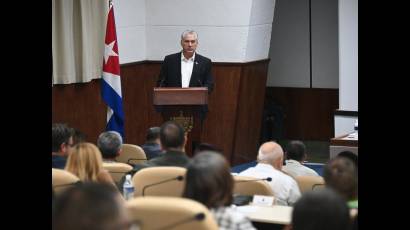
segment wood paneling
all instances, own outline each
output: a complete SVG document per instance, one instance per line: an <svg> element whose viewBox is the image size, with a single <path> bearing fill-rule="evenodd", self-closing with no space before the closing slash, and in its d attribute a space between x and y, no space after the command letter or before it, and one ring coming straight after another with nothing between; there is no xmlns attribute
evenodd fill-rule
<svg viewBox="0 0 410 230"><path fill-rule="evenodd" d="M238 103L235 131L234 146L234 157L232 161L234 165L255 160L259 146L259 140L264 101L268 66L268 62L260 62L249 65L245 65L242 67L240 91Z"/></svg>
<svg viewBox="0 0 410 230"><path fill-rule="evenodd" d="M149 127L156 126L160 126L163 122L161 115L154 110L153 101L153 89L155 86L160 70L160 64L141 63L141 64L122 66L121 71L123 94L123 100L125 116L125 130L126 142L134 144L141 145L145 142L146 131Z"/></svg>
<svg viewBox="0 0 410 230"><path fill-rule="evenodd" d="M60 85L54 85L52 91L52 121L53 123L57 122L66 123L70 126L79 129L87 135L87 140L95 143L99 134L104 130L106 122L106 112L105 107L100 95L100 80L94 80L88 83L83 83Z"/></svg>
<svg viewBox="0 0 410 230"><path fill-rule="evenodd" d="M266 90L266 102L272 100L283 108L284 116L284 139L316 140L329 141L333 136L334 125L333 116L334 111L338 108L338 89L297 88L273 87L268 87Z"/></svg>
<svg viewBox="0 0 410 230"><path fill-rule="evenodd" d="M215 80L214 90L208 99L208 105L209 111L202 128L201 140L214 145L223 150L226 158L232 162L241 162L248 159L255 160L258 145L267 73L268 59L259 62L245 63L214 63L212 70ZM123 102L125 117L125 142L140 145L144 142L147 129L152 126L160 126L163 121L161 115L154 110L152 93L161 67L161 62L146 61L137 63L122 65L121 70ZM98 135L105 129L106 107L100 96L100 80L94 80L89 83L53 86L53 122L64 122L86 133L89 141L95 143Z"/></svg>
<svg viewBox="0 0 410 230"><path fill-rule="evenodd" d="M232 152L236 118L240 82L241 66L229 66L215 65L212 70L215 83L214 90L210 96L208 102L209 111L205 120L202 131L201 138L202 141L212 144L216 146L223 151L228 161L231 159Z"/></svg>

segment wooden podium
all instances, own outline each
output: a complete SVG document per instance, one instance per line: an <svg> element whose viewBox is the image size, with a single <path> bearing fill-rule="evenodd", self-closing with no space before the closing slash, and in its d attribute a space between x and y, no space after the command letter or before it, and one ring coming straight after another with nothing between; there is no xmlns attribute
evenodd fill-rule
<svg viewBox="0 0 410 230"><path fill-rule="evenodd" d="M187 134L187 142L185 149L187 155L192 157L193 153L194 147L202 141L200 140L202 127L201 113L204 113L203 109L208 103L208 91L207 87L192 87L188 88L170 87L161 87L159 88L154 88L153 95L153 103L157 111L161 113L164 121L173 120L180 124L184 129Z"/></svg>

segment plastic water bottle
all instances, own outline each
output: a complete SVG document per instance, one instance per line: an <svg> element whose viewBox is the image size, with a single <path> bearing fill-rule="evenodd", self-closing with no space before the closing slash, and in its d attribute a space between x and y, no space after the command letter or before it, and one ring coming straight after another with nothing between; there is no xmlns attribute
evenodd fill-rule
<svg viewBox="0 0 410 230"><path fill-rule="evenodd" d="M134 187L131 179L131 175L129 173L126 177L123 187L123 195L125 199L125 200L129 200L129 199L133 198L134 194Z"/></svg>

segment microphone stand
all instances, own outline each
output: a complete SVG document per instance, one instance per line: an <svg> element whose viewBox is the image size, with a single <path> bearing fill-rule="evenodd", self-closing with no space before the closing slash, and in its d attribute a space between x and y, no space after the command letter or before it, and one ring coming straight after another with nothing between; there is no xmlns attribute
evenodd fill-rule
<svg viewBox="0 0 410 230"><path fill-rule="evenodd" d="M142 196L146 195L145 194L145 190L150 187L158 185L164 183L175 180L181 181L183 180L183 176L176 176L178 177L168 179L163 181L158 182L153 184L151 184L144 186L142 192Z"/></svg>

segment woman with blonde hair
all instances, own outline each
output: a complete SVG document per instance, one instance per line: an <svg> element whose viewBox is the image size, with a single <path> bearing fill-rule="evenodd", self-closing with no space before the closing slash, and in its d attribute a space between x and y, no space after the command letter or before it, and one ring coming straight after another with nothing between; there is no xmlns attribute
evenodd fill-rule
<svg viewBox="0 0 410 230"><path fill-rule="evenodd" d="M79 177L82 182L96 182L112 184L115 187L115 183L112 178L108 171L103 168L102 154L98 148L93 144L84 142L76 145L72 148L68 158L65 170L70 172Z"/></svg>

